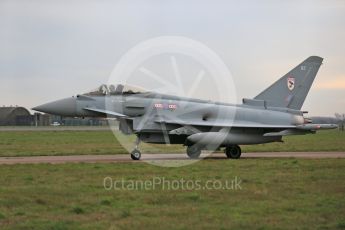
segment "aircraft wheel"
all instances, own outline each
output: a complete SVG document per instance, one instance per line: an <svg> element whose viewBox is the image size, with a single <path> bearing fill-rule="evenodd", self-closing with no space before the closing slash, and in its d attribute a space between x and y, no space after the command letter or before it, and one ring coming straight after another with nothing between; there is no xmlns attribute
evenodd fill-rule
<svg viewBox="0 0 345 230"><path fill-rule="evenodd" d="M131 152L131 158L134 160L140 160L141 156L141 152L139 150L135 149Z"/></svg>
<svg viewBox="0 0 345 230"><path fill-rule="evenodd" d="M241 148L237 145L233 145L231 146L227 146L225 150L225 153L227 157L232 159L236 159L240 158L241 154Z"/></svg>
<svg viewBox="0 0 345 230"><path fill-rule="evenodd" d="M200 156L201 152L201 150L198 146L194 145L190 146L188 146L187 149L187 153L188 157L192 159L196 159Z"/></svg>

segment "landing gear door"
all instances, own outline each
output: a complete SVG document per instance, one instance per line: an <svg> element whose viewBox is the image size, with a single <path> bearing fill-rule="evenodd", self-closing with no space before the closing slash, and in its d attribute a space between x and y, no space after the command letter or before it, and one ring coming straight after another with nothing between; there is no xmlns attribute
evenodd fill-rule
<svg viewBox="0 0 345 230"><path fill-rule="evenodd" d="M134 133L133 130L133 121L131 120L123 119L119 119L119 129L122 133L126 135L130 135Z"/></svg>

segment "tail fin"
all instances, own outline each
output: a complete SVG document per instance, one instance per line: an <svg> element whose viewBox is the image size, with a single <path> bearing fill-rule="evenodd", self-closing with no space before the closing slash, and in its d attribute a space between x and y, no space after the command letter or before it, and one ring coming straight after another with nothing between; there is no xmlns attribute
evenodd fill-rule
<svg viewBox="0 0 345 230"><path fill-rule="evenodd" d="M258 95L254 99L266 101L267 106L278 107L285 107L293 109L300 110L303 104L322 62L323 58L316 56L311 56L304 61L289 72L273 84Z"/></svg>

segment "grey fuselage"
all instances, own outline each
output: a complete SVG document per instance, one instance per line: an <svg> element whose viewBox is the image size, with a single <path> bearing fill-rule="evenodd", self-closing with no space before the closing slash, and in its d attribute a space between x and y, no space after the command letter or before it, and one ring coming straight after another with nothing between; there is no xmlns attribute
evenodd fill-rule
<svg viewBox="0 0 345 230"><path fill-rule="evenodd" d="M256 144L281 141L283 136L314 133L318 130L337 128L336 124L314 123L312 119L304 118L301 109L323 60L320 56L310 56L276 81L253 99L243 99L243 104L238 105L166 95L153 92L148 92L132 86L120 84L116 85L102 85L95 91L32 108L38 111L65 116L78 117L102 117L115 118L119 120L119 129L126 134L136 134L141 141L153 143L160 143L183 144L190 147L194 145L216 147L227 147L230 153L233 145Z"/></svg>
<svg viewBox="0 0 345 230"><path fill-rule="evenodd" d="M255 101L248 101L241 105L237 105L194 99L151 93L144 93L140 94L97 96L89 96L81 95L47 104L46 107L50 107L51 111L46 112L65 116L78 117L116 117L120 122L120 130L127 134L136 134L142 141L152 143L160 143L183 144L188 145L193 143L193 139L188 139L189 136L196 133L206 133L213 137L202 136L204 142L216 137L223 134L222 130L226 131L226 136L221 136L222 141L221 146L233 144L256 144L280 141L282 137L278 135L272 136L263 136L268 132L278 132L289 127L293 128L304 123L303 113L299 111L290 110L286 108L270 108L260 104L255 104ZM124 116L120 117L102 111L111 111ZM200 139L194 141L200 142ZM193 137L197 138L198 134ZM41 107L41 111L45 110Z"/></svg>

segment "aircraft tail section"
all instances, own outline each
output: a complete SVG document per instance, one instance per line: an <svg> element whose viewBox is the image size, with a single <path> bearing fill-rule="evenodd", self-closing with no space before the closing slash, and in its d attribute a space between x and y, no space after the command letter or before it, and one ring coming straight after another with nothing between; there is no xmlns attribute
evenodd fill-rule
<svg viewBox="0 0 345 230"><path fill-rule="evenodd" d="M262 100L266 101L266 106L277 107L285 107L297 110L300 110L310 89L313 82L321 64L322 64L323 58L316 56L311 56L305 60L277 81L254 98L254 99L258 100Z"/></svg>

